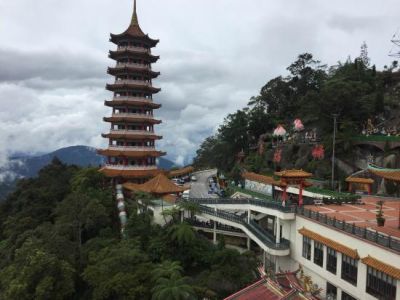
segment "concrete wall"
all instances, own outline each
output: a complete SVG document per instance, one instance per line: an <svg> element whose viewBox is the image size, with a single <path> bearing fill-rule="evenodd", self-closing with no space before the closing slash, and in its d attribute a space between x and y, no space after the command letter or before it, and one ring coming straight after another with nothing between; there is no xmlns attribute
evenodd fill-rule
<svg viewBox="0 0 400 300"><path fill-rule="evenodd" d="M366 292L366 286L367 266L359 260L358 265L357 287L341 278L341 272L342 254L337 251L337 259L338 263L336 275L326 270L326 261L327 253L326 246L324 246L324 257L323 268L313 262L314 252L314 243L312 240L311 255L311 260L305 259L302 255L302 250L303 236L297 231L303 227L331 239L348 247L357 250L361 259L369 255L387 264L400 268L400 262L399 255L393 252L366 242L351 236L314 222L297 215L295 225L291 227L292 231L291 236L291 259L302 265L306 275L310 275L314 283L323 289L322 295L325 296L326 292L326 283L329 282L338 288L338 300L341 300L341 291L343 290L348 294L360 300L370 300L377 299ZM396 299L400 299L400 281L397 281L397 292ZM293 270L297 268L296 264L292 266Z"/></svg>
<svg viewBox="0 0 400 300"><path fill-rule="evenodd" d="M271 185L266 184L246 179L245 182L245 188L252 191L261 193L263 194L272 196L273 190L273 186Z"/></svg>

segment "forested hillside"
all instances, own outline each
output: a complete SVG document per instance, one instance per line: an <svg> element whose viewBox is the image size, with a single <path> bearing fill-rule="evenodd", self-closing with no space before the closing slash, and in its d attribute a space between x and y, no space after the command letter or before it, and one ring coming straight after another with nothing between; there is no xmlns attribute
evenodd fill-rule
<svg viewBox="0 0 400 300"><path fill-rule="evenodd" d="M396 61L379 71L369 60L367 50L367 46L363 43L360 56L353 60L349 59L334 66L328 66L315 59L312 54L307 53L299 55L296 61L287 68L289 75L273 78L262 87L259 94L251 99L246 107L227 116L215 135L206 139L199 148L194 163L197 167L216 167L226 172L232 171L237 160L237 154L243 150L245 156L244 167L255 172L270 173L278 167L287 168L302 168L312 172L321 179L329 177L330 159L332 148L333 114L338 115L337 156L353 161L352 152L352 138L361 134L369 119L376 123L393 121L394 125L400 125L399 110L400 100L400 72ZM274 142L273 131L281 123L291 135L294 120L301 119L306 131L312 129L317 132L319 140L325 151L325 158L316 164L313 160L310 148L294 143L282 146L282 160L279 167L274 161L274 151L272 147ZM262 142L266 151L257 154L257 147Z"/></svg>
<svg viewBox="0 0 400 300"><path fill-rule="evenodd" d="M256 261L253 253L240 254L234 250L225 249L222 242L218 248L193 231L188 224L179 222L178 218L163 228L153 225L149 214L136 215L137 209L134 201L127 201L129 219L125 239L120 238L116 206L106 179L95 168L82 168L66 165L55 159L50 165L41 170L37 178L19 180L15 191L0 206L0 300L19 299L113 299L201 299L206 295L211 299L220 299L236 291L247 284L255 280Z"/></svg>

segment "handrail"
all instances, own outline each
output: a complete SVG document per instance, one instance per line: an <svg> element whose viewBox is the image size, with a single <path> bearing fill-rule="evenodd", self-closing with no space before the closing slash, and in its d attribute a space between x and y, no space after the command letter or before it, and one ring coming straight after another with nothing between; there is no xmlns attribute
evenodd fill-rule
<svg viewBox="0 0 400 300"><path fill-rule="evenodd" d="M221 199L217 198L190 198L189 201L195 202L199 204L209 204L216 205L231 204L235 204L239 205L248 204L278 210L282 212L289 213L295 213L295 207L291 206L282 206L281 202L270 201L250 198L239 198L241 199L225 198Z"/></svg>
<svg viewBox="0 0 400 300"><path fill-rule="evenodd" d="M121 151L155 151L155 146L125 146L109 145L108 148L108 150Z"/></svg>
<svg viewBox="0 0 400 300"><path fill-rule="evenodd" d="M366 228L357 226L353 223L349 223L329 217L325 214L320 214L320 213L303 207L297 210L297 214L301 215L314 220L323 224L325 224L338 230L343 231L347 234L369 241L384 247L395 251L400 252L400 239L390 236L369 230Z"/></svg>
<svg viewBox="0 0 400 300"><path fill-rule="evenodd" d="M145 53L150 53L150 49L144 48L144 47L128 46L118 46L117 50L129 50Z"/></svg>
<svg viewBox="0 0 400 300"><path fill-rule="evenodd" d="M150 66L148 65L141 64L135 63L126 63L118 62L116 65L117 68L122 67L131 67L143 69L147 69L150 70Z"/></svg>
<svg viewBox="0 0 400 300"><path fill-rule="evenodd" d="M112 100L113 101L130 101L147 102L153 102L153 99L146 98L142 97L128 96L114 96Z"/></svg>
<svg viewBox="0 0 400 300"><path fill-rule="evenodd" d="M152 83L147 81L141 80L126 79L122 79L120 80L116 80L115 79L114 84L134 84L139 85L152 86Z"/></svg>
<svg viewBox="0 0 400 300"><path fill-rule="evenodd" d="M281 238L281 243L276 243L274 238L271 239L269 234L268 236L265 231L258 225L246 223L246 218L242 218L233 214L220 210L216 210L207 206L199 205L200 212L218 217L242 225L249 231L257 237L263 244L269 248L277 250L285 250L289 249L289 241Z"/></svg>
<svg viewBox="0 0 400 300"><path fill-rule="evenodd" d="M141 118L152 119L155 117L152 115L136 113L114 113L113 112L112 117L128 117Z"/></svg>

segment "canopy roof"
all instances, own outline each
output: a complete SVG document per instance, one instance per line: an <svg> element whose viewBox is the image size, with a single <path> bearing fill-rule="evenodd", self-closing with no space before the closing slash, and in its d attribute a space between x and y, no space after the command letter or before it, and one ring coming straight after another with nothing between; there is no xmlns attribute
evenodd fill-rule
<svg viewBox="0 0 400 300"><path fill-rule="evenodd" d="M304 236L314 240L327 246L352 258L354 259L358 259L359 257L357 250L353 249L350 248L346 246L319 234L307 229L303 227L297 231Z"/></svg>
<svg viewBox="0 0 400 300"><path fill-rule="evenodd" d="M116 177L131 178L147 178L152 177L158 174L163 171L157 169L151 170L121 170L109 168L106 166L98 170L102 173L107 177L111 177L116 178Z"/></svg>
<svg viewBox="0 0 400 300"><path fill-rule="evenodd" d="M242 177L245 179L252 181L260 182L260 183L278 186L285 186L286 184L281 182L281 181L276 180L272 177L259 174L251 172L244 172L243 174L242 172Z"/></svg>
<svg viewBox="0 0 400 300"><path fill-rule="evenodd" d="M312 173L309 173L302 170L293 169L291 170L286 170L278 172L275 172L275 175L284 178L310 178L312 175Z"/></svg>
<svg viewBox="0 0 400 300"><path fill-rule="evenodd" d="M397 182L400 182L400 169L392 169L379 167L371 164L368 165L368 170L372 173L376 175L385 179Z"/></svg>
<svg viewBox="0 0 400 300"><path fill-rule="evenodd" d="M156 176L143 184L125 183L123 186L125 189L133 191L140 191L155 194L161 195L166 194L179 193L184 192L185 188L177 186L164 175L161 173Z"/></svg>
<svg viewBox="0 0 400 300"><path fill-rule="evenodd" d="M374 180L370 178L353 177L348 177L347 179L346 177L346 182L351 183L370 184L373 184L374 182Z"/></svg>
<svg viewBox="0 0 400 300"><path fill-rule="evenodd" d="M400 279L400 269L397 268L387 264L383 262L368 255L367 257L362 258L362 262L367 265L371 267L388 275L397 279Z"/></svg>
<svg viewBox="0 0 400 300"><path fill-rule="evenodd" d="M195 170L194 169L192 166L188 166L180 169L174 170L173 170L169 172L169 177L174 177L186 175L191 173Z"/></svg>

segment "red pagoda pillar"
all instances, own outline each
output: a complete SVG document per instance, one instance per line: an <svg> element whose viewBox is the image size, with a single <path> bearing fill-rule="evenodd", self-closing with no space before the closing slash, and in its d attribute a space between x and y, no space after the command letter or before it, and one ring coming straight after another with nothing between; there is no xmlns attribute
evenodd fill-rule
<svg viewBox="0 0 400 300"><path fill-rule="evenodd" d="M300 208L303 204L303 182L301 182L299 186L299 206Z"/></svg>

